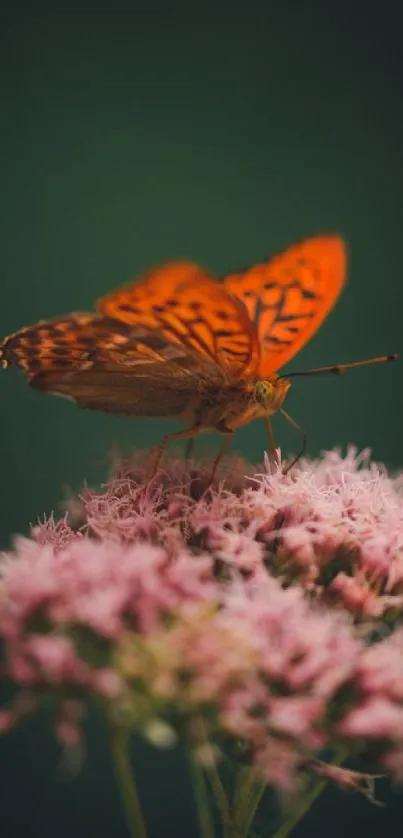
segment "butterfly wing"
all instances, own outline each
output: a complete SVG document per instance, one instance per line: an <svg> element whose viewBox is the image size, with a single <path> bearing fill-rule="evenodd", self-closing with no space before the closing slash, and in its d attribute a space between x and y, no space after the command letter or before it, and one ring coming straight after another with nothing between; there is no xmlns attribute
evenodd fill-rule
<svg viewBox="0 0 403 838"><path fill-rule="evenodd" d="M293 246L266 262L258 264L243 272L229 275L224 279L224 288L243 302L256 329L261 346L261 356L258 373L262 377L278 369L291 359L315 333L336 302L346 278L346 252L343 240L337 236L322 236L307 239Z"/></svg>
<svg viewBox="0 0 403 838"><path fill-rule="evenodd" d="M132 375L126 370L120 369L113 365L105 365L101 368L73 370L63 376L52 370L37 374L29 381L35 388L59 395L63 395L75 401L79 407L124 416L151 418L184 418L192 416L198 402L195 380L185 376L179 379L161 374L161 368L149 368L148 375Z"/></svg>
<svg viewBox="0 0 403 838"><path fill-rule="evenodd" d="M32 326L23 328L6 338L0 346L0 367L16 366L24 370L29 379L38 371L42 372L49 368L62 370L71 367L82 359L83 354L95 346L107 349L125 342L130 332L119 324L89 313L77 313L58 319L41 321Z"/></svg>
<svg viewBox="0 0 403 838"><path fill-rule="evenodd" d="M23 369L32 386L72 397L83 407L142 416L178 416L210 386L210 395L233 380L269 374L284 364L309 340L333 306L345 280L345 252L342 240L334 236L309 239L266 262L241 273L228 275L220 285L195 264L183 262L166 265L152 271L141 280L100 299L99 314L74 314L62 319L42 322L11 335L0 347L0 366L15 365Z"/></svg>
<svg viewBox="0 0 403 838"><path fill-rule="evenodd" d="M98 303L98 309L105 317L111 317L130 325L143 326L156 332L172 344L179 344L189 353L194 352L223 369L228 378L240 378L245 368L251 364L257 366L260 348L256 332L243 301L228 294L224 286L218 283L195 263L177 262L164 265L152 270L139 280L105 296Z"/></svg>
<svg viewBox="0 0 403 838"><path fill-rule="evenodd" d="M125 415L156 417L179 416L186 412L199 397L201 372L205 382L211 387L222 386L224 376L219 368L202 359L203 366L180 346L168 344L164 338L141 327L136 328L112 319L86 313L73 315L58 320L44 321L22 330L7 338L0 347L0 363L3 367L16 366L24 371L31 385L36 388L72 398L81 407Z"/></svg>

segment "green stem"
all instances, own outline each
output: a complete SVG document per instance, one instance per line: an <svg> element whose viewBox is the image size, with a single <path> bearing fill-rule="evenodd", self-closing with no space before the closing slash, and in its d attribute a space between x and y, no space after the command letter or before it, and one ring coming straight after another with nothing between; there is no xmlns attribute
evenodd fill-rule
<svg viewBox="0 0 403 838"><path fill-rule="evenodd" d="M205 781L202 768L194 758L193 754L189 752L189 764L198 814L201 833L202 838L215 838L214 827L209 806Z"/></svg>
<svg viewBox="0 0 403 838"><path fill-rule="evenodd" d="M286 838L297 824L304 816L324 789L327 784L327 780L324 779L316 783L308 794L301 800L301 805L296 808L295 814L286 820L275 833L272 838Z"/></svg>
<svg viewBox="0 0 403 838"><path fill-rule="evenodd" d="M251 789L249 797L249 804L247 814L243 824L243 831L241 834L241 838L247 838L249 831L251 828L260 803L267 786L266 783L255 781L254 785Z"/></svg>
<svg viewBox="0 0 403 838"><path fill-rule="evenodd" d="M238 769L233 797L233 804L232 809L234 821L238 824L243 821L244 813L248 810L249 797L254 779L254 771L249 767L242 767Z"/></svg>
<svg viewBox="0 0 403 838"><path fill-rule="evenodd" d="M253 821L262 796L267 785L256 779L256 771L252 768L248 767L239 769L234 795L234 803L232 817L236 832L241 838L246 838Z"/></svg>
<svg viewBox="0 0 403 838"><path fill-rule="evenodd" d="M213 764L205 769L209 780L221 818L223 826L223 838L230 838L231 834L231 828L230 809L226 793L223 785L215 761Z"/></svg>
<svg viewBox="0 0 403 838"><path fill-rule="evenodd" d="M127 822L130 832L132 838L147 838L147 831L136 786L133 771L130 762L128 748L128 734L123 730L117 728L112 730L110 740L115 772L120 792L124 806Z"/></svg>

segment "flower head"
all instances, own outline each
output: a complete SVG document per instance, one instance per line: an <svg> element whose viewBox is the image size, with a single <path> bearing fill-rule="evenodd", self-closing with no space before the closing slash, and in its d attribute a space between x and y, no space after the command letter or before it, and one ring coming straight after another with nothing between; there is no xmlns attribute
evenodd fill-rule
<svg viewBox="0 0 403 838"><path fill-rule="evenodd" d="M56 522L53 517L34 527L30 538L17 537L14 549L2 557L0 591L0 634L4 648L3 675L17 686L16 704L0 713L0 729L6 730L39 704L41 695L52 695L57 707L56 727L61 740L74 745L80 737L84 697L94 695L113 720L154 737L153 741L185 735L201 755L213 743L215 752L240 747L268 782L292 789L299 767L314 763L321 750L343 742L353 749L370 750L375 760L399 777L403 774L403 690L401 630L382 638L386 622L401 613L403 601L403 504L401 479L370 462L369 454L349 449L346 456L332 450L319 461L303 461L286 475L267 461L264 473L243 475L238 461L223 481L208 491L205 471L171 458L150 482L146 477L146 466L136 460L122 464L102 491L84 490L71 515Z"/></svg>

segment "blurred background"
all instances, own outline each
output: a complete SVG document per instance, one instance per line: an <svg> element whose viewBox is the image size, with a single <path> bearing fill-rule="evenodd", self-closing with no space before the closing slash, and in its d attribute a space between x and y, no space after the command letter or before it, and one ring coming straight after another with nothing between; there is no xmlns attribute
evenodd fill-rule
<svg viewBox="0 0 403 838"><path fill-rule="evenodd" d="M403 60L399 5L387 0L378 8L340 0L336 5L319 1L245 2L237 4L108 4L97 6L54 3L51 11L31 11L11 5L0 12L0 41L2 124L0 135L1 291L0 336L41 319L92 308L95 299L156 263L175 258L195 259L218 276L261 259L304 236L333 231L344 235L350 250L349 282L336 308L292 366L299 369L401 351L403 289L401 259L403 207ZM92 484L106 477L108 451L117 446L124 452L156 444L164 433L177 428L171 423L131 420L82 411L69 402L32 391L15 370L1 373L1 458L3 478L0 542L3 547L45 512L57 511L66 487L78 488L86 478ZM28 736L21 732L0 742L0 752L7 766L0 793L4 835L84 835L88 838L126 835L98 733L84 773L66 785L54 771L59 755L34 725ZM349 442L372 449L374 457L397 469L403 466L401 437L402 367L399 363L353 371L341 377L296 379L286 408L307 433L309 455ZM381 811L364 801L337 795L297 834L325 828L331 836L363 826L369 836L397 825L398 802ZM260 460L267 442L262 422L239 431L233 447L252 460ZM158 777L163 796L159 818L166 828L176 807L173 789L164 789L163 771ZM277 441L286 451L296 451L299 441L279 418L275 424ZM192 834L184 808L183 834Z"/></svg>

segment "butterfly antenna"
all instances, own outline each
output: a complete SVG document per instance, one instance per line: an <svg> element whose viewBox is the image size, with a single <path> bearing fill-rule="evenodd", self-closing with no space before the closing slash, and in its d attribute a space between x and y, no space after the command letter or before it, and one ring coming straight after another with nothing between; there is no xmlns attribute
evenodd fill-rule
<svg viewBox="0 0 403 838"><path fill-rule="evenodd" d="M292 467L296 464L303 455L306 449L307 441L307 435L303 430L289 415L282 407L279 412L283 415L286 420L293 428L299 432L302 437L302 446L300 451L284 469L283 472L284 475L288 473Z"/></svg>
<svg viewBox="0 0 403 838"><path fill-rule="evenodd" d="M343 364L339 364L310 369L303 371L292 372L278 377L280 378L284 377L286 378L309 375L324 374L330 373L335 374L340 374L349 369L357 367L398 360L399 356L396 352L395 354L382 356L377 357L360 361Z"/></svg>

